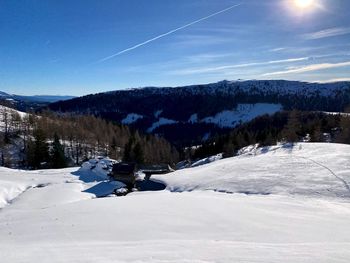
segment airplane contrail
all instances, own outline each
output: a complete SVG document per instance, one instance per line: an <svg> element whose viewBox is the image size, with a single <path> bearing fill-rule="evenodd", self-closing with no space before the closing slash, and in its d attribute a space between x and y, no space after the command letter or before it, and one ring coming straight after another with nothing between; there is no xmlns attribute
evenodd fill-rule
<svg viewBox="0 0 350 263"><path fill-rule="evenodd" d="M227 8L212 14L197 20L185 25L178 28L172 30L166 33L160 35L148 40L136 45L109 56L99 60L98 63L106 61L120 55L138 48L152 42L169 35L198 23L218 15L222 13L226 12L243 4L241 3L229 7Z"/></svg>

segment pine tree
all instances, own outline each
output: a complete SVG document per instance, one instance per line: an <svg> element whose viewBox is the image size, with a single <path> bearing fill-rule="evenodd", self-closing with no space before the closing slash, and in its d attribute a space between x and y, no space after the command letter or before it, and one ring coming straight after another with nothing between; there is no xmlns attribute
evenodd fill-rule
<svg viewBox="0 0 350 263"><path fill-rule="evenodd" d="M128 162L132 161L132 150L133 142L133 138L130 138L127 144L126 144L124 148L124 152L123 161Z"/></svg>
<svg viewBox="0 0 350 263"><path fill-rule="evenodd" d="M138 142L133 149L134 157L134 161L138 163L139 164L143 164L144 162L144 153L140 143Z"/></svg>
<svg viewBox="0 0 350 263"><path fill-rule="evenodd" d="M300 123L299 117L300 113L298 111L294 110L290 113L289 117L288 122L283 131L282 132L284 139L288 141L289 142L296 142L299 140L299 136L298 134L300 131L301 124Z"/></svg>
<svg viewBox="0 0 350 263"><path fill-rule="evenodd" d="M4 134L0 132L0 166L5 166L5 159L4 155L5 147L5 141Z"/></svg>
<svg viewBox="0 0 350 263"><path fill-rule="evenodd" d="M322 142L322 130L320 126L321 125L318 125L313 128L313 131L311 135L311 141L314 142Z"/></svg>
<svg viewBox="0 0 350 263"><path fill-rule="evenodd" d="M341 119L340 124L341 132L339 136L337 141L343 143L350 143L350 118L347 116L343 116Z"/></svg>
<svg viewBox="0 0 350 263"><path fill-rule="evenodd" d="M116 138L113 134L112 139L109 145L110 149L110 157L116 159L117 159L117 151L118 147Z"/></svg>
<svg viewBox="0 0 350 263"><path fill-rule="evenodd" d="M64 151L64 148L60 142L60 140L57 134L55 132L54 139L54 140L52 144L52 148L50 152L51 164L52 168L63 168L67 167L67 162Z"/></svg>
<svg viewBox="0 0 350 263"><path fill-rule="evenodd" d="M10 113L8 108L6 107L2 107L4 108L0 108L1 112L0 113L0 119L3 123L4 137L5 144L8 144L10 141L10 122Z"/></svg>
<svg viewBox="0 0 350 263"><path fill-rule="evenodd" d="M49 157L48 150L48 145L46 141L46 136L43 130L39 128L34 131L34 141L30 141L28 145L27 154L27 158L28 166L35 169L39 169L43 167L43 163L44 164L49 160L48 155Z"/></svg>

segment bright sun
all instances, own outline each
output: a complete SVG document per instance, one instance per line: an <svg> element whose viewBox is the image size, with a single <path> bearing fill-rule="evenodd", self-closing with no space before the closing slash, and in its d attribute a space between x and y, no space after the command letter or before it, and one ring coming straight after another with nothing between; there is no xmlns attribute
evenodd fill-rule
<svg viewBox="0 0 350 263"><path fill-rule="evenodd" d="M302 9L306 9L312 7L314 5L315 1L316 0L294 0L295 5L300 8Z"/></svg>

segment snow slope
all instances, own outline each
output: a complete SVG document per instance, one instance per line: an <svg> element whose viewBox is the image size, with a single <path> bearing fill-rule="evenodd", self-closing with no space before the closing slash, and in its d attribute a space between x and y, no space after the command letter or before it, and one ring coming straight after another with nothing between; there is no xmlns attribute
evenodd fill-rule
<svg viewBox="0 0 350 263"><path fill-rule="evenodd" d="M300 144L292 148L280 145L268 148L251 147L244 150L241 156L214 162L203 166L183 170L164 176L153 176L167 184L168 190L156 192L138 192L123 197L95 198L93 194L86 191L102 181L86 168L76 168L27 172L0 168L0 197L4 200L0 214L0 262L95 262L163 262L210 262L309 263L350 262L350 210L349 193L346 185L349 181L350 169L350 146L333 144ZM219 191L231 192L235 194L220 193Z"/></svg>
<svg viewBox="0 0 350 263"><path fill-rule="evenodd" d="M217 161L208 165L179 171L165 176L154 176L152 177L166 184L168 190L178 192L198 190L211 190L220 192L254 194L267 195L271 194L280 195L298 195L318 197L346 198L350 198L350 147L346 145L337 144L301 143L293 146L288 144L262 148L257 149L253 147L243 151L241 156Z"/></svg>

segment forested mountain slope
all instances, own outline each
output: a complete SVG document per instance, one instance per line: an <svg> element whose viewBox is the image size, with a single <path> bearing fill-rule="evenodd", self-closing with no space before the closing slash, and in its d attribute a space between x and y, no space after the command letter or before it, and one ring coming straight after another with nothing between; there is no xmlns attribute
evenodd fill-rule
<svg viewBox="0 0 350 263"><path fill-rule="evenodd" d="M66 112L84 114L91 114L131 126L146 132L164 135L168 140L185 143L178 133L184 133L188 142L200 141L224 130L235 127L240 124L251 120L258 116L266 114L274 114L282 109L287 110L295 109L309 111L319 111L342 112L350 103L350 82L329 83L325 84L278 80L252 80L250 81L222 81L217 83L170 88L159 88L151 87L139 89L121 90L96 94L50 104L49 109L59 112Z"/></svg>

